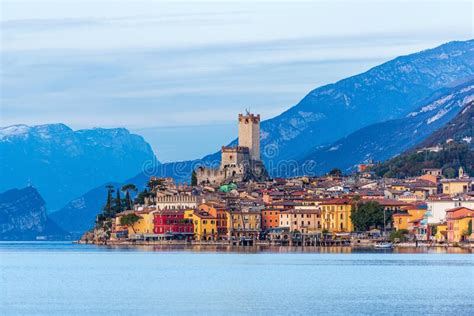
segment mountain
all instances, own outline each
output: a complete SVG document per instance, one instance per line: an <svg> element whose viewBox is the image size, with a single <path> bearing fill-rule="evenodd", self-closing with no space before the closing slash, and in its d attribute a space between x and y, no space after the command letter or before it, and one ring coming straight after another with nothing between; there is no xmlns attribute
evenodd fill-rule
<svg viewBox="0 0 474 316"><path fill-rule="evenodd" d="M443 169L443 174L449 178L456 177L459 167L463 167L468 174L474 174L474 144L472 140L474 136L474 100L471 96L471 99L457 115L442 127L434 132L422 142L412 147L400 155L384 162L378 164L371 168L374 173L379 176L400 178L410 176L417 176L421 175L424 168L438 168Z"/></svg>
<svg viewBox="0 0 474 316"><path fill-rule="evenodd" d="M462 42L451 42L432 49L409 55L400 57L373 68L366 72L313 90L296 105L277 117L261 122L261 139L262 157L272 176L288 175L298 163L316 157L321 170L332 164L333 156L311 156L315 151L339 140L367 126L389 120L404 119L412 112L427 104L428 100L433 100L449 93L458 86L470 81L474 76L474 40ZM220 152L215 152L200 159L163 164L140 173L123 182L143 186L150 176L160 176L171 177L180 182L190 180L192 170L200 164L214 165L220 162ZM82 228L93 223L81 222L99 212L103 202L79 195L57 214L74 214L68 229ZM456 106L452 102L452 109L432 124L439 127L456 113ZM346 153L348 160L343 163L350 167L362 159ZM99 196L106 182L105 180L101 185L89 192L87 196ZM366 130L367 134L376 135L380 132L376 127ZM420 134L420 141L435 129L430 128ZM402 148L395 149L387 158L401 152ZM418 113L421 122L425 116ZM231 144L237 144L236 139Z"/></svg>
<svg viewBox="0 0 474 316"><path fill-rule="evenodd" d="M66 234L47 216L45 202L36 189L32 187L27 187L22 189L15 189L9 190L0 194L0 240L35 240L37 237L60 238Z"/></svg>
<svg viewBox="0 0 474 316"><path fill-rule="evenodd" d="M465 142L469 144L471 148L474 148L474 102L470 102L461 110L457 116L444 126L435 132L417 146L417 149L436 146L436 145L445 143L449 140L453 140L456 142Z"/></svg>
<svg viewBox="0 0 474 316"><path fill-rule="evenodd" d="M262 153L267 163L271 160L274 166L284 161L301 159L310 150L320 145L331 143L361 128L379 122L402 117L422 106L421 102L440 89L454 87L472 78L474 74L474 40L460 42L451 42L429 50L397 58L373 68L366 72L313 90L296 105L278 116L262 123ZM279 173L278 168L273 168L273 173Z"/></svg>
<svg viewBox="0 0 474 316"><path fill-rule="evenodd" d="M441 90L427 100L424 106L409 114L403 118L390 120L365 127L338 141L326 146L319 146L298 162L302 167L298 173L311 174L320 174L326 172L335 167L348 171L354 168L356 164L366 162L367 160L384 161L418 144L435 131L442 127L457 115L464 107L471 108L467 105L474 100L474 79L455 88ZM464 125L458 125L461 130Z"/></svg>
<svg viewBox="0 0 474 316"><path fill-rule="evenodd" d="M22 187L29 185L35 186L44 198L50 210L58 209L72 199L107 181L122 181L138 173L149 164L157 160L149 144L140 136L131 133L124 128L106 129L99 128L75 131L63 124L51 124L37 126L17 125L0 128L0 162L2 178L0 185L0 190Z"/></svg>
<svg viewBox="0 0 474 316"><path fill-rule="evenodd" d="M261 147L262 157L272 176L289 176L296 163L305 159L320 146L326 146L370 125L394 119L402 118L426 104L427 100L434 98L474 78L474 40L452 42L417 53L399 57L371 69L364 73L327 85L315 89L308 94L297 104L276 117L262 122L261 127ZM172 163L160 170L161 174L182 179L182 175L173 173L174 169L191 172L193 166L200 164L219 163L221 154L217 152L197 160ZM238 140L233 140L229 145L236 145ZM318 162L324 164L330 164L330 160Z"/></svg>
<svg viewBox="0 0 474 316"><path fill-rule="evenodd" d="M93 228L97 214L100 213L105 203L105 198L107 195L106 185L111 185L116 188L122 187L120 183L107 183L93 189L69 202L62 208L58 211L50 214L50 217L63 229L72 235L79 238L84 232L92 228Z"/></svg>

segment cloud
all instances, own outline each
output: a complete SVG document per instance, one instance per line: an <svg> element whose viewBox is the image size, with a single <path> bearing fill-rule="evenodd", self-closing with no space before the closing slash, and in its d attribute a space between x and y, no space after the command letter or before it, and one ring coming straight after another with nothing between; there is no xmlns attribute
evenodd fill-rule
<svg viewBox="0 0 474 316"><path fill-rule="evenodd" d="M435 2L378 4L373 2L351 3L347 2L289 3L221 3L186 5L181 3L129 2L67 2L44 3L40 1L26 3L6 1L1 20L2 35L0 76L2 112L2 124L63 122L78 128L97 126L123 126L136 129L155 127L162 133L164 127L198 125L229 124L234 121L236 113L248 107L269 119L295 104L307 93L314 88L366 70L393 57L429 48L450 40L472 38L471 3L457 4ZM183 137L167 133L165 137L154 143L169 149L164 160L196 157L200 151L189 145L189 153L176 149L175 141L183 141ZM205 129L205 143L219 148L223 142Z"/></svg>

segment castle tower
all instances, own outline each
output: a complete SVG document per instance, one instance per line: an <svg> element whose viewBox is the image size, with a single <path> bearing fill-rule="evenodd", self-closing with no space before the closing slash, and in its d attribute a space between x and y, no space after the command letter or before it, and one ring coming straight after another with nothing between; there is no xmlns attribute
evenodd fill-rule
<svg viewBox="0 0 474 316"><path fill-rule="evenodd" d="M239 146L248 147L250 152L250 159L260 161L260 115L255 115L247 112L246 115L240 114L239 115L238 138Z"/></svg>

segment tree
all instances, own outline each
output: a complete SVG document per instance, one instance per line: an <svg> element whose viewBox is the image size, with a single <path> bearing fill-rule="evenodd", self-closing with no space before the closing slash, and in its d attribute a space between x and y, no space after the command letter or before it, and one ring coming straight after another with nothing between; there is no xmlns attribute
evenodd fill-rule
<svg viewBox="0 0 474 316"><path fill-rule="evenodd" d="M151 191L155 191L153 192L164 190L165 188L165 182L163 178L159 178L153 177L148 181L147 186L150 190Z"/></svg>
<svg viewBox="0 0 474 316"><path fill-rule="evenodd" d="M394 231L390 233L389 239L393 242L397 240L402 242L408 240L407 236L409 232L405 229L399 229L401 230Z"/></svg>
<svg viewBox="0 0 474 316"><path fill-rule="evenodd" d="M130 197L130 191L137 192L137 187L133 184L125 184L127 185L123 185L121 189L122 192L125 192L125 207L128 211L129 210L133 208L133 203L131 198Z"/></svg>
<svg viewBox="0 0 474 316"><path fill-rule="evenodd" d="M142 205L145 204L145 198L148 197L149 193L147 189L144 189L143 191L138 194L135 200L135 203Z"/></svg>
<svg viewBox="0 0 474 316"><path fill-rule="evenodd" d="M341 174L343 174L341 170L337 168L333 168L335 169L332 169L329 173L330 176L334 176L339 177L343 175Z"/></svg>
<svg viewBox="0 0 474 316"><path fill-rule="evenodd" d="M192 171L191 180L191 184L192 186L196 186L197 184L197 178L195 170Z"/></svg>
<svg viewBox="0 0 474 316"><path fill-rule="evenodd" d="M384 224L384 207L378 203L374 201L363 203L359 203L356 208L354 208L351 215L351 219L355 229L358 231L368 231L372 227L383 228ZM391 214L385 214L386 219L385 224L389 223L389 217L391 217Z"/></svg>
<svg viewBox="0 0 474 316"><path fill-rule="evenodd" d="M103 213L106 218L109 218L113 216L113 201L112 194L114 191L114 189L112 185L108 185L106 186L107 190L107 197L106 204L103 209Z"/></svg>
<svg viewBox="0 0 474 316"><path fill-rule="evenodd" d="M143 218L133 213L122 216L120 219L120 224L123 226L131 227L134 233L136 233L135 229L134 228L134 224Z"/></svg>
<svg viewBox="0 0 474 316"><path fill-rule="evenodd" d="M113 208L114 212L113 216L114 215L121 212L123 209L122 205L122 201L119 188L118 190L117 188L116 193L117 193L116 196L114 203L114 207Z"/></svg>
<svg viewBox="0 0 474 316"><path fill-rule="evenodd" d="M471 235L472 233L472 221L471 219L468 223L468 227L465 234L467 237Z"/></svg>

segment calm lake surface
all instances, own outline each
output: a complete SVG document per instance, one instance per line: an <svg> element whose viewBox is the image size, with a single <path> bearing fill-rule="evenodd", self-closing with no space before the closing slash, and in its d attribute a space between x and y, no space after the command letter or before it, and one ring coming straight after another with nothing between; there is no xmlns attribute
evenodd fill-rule
<svg viewBox="0 0 474 316"><path fill-rule="evenodd" d="M428 250L412 249L371 251L355 250L348 248L305 249L273 248L264 250L252 249L203 248L183 249L160 247L114 248L46 242L18 243L0 242L0 315L133 315L182 314L336 314L340 315L377 314L411 315L415 314L474 315L474 255L467 251L438 249Z"/></svg>

